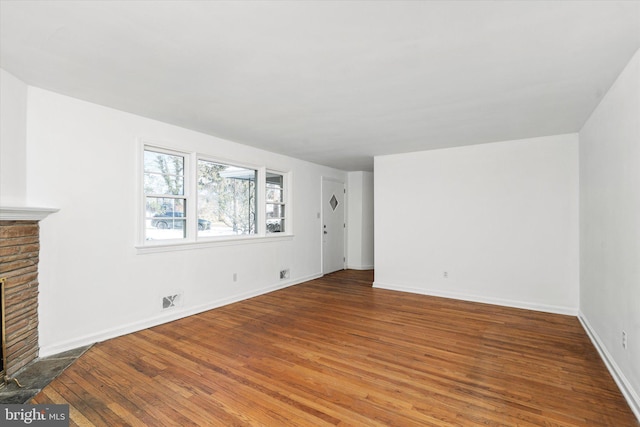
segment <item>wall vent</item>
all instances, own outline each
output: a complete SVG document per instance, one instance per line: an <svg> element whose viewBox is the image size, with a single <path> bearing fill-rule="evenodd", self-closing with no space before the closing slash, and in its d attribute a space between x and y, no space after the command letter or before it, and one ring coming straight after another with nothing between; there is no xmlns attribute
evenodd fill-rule
<svg viewBox="0 0 640 427"><path fill-rule="evenodd" d="M280 271L280 280L289 279L290 275L290 270L288 269L284 269Z"/></svg>
<svg viewBox="0 0 640 427"><path fill-rule="evenodd" d="M162 310L165 310L174 308L180 306L182 301L182 295L179 293L175 293L177 294L174 294L162 297Z"/></svg>

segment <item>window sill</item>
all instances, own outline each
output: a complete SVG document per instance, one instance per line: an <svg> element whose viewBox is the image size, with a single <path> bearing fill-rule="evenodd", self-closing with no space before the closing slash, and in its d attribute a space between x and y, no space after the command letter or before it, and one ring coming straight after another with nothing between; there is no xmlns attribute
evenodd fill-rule
<svg viewBox="0 0 640 427"><path fill-rule="evenodd" d="M202 249L215 247L267 243L287 241L293 240L294 235L290 234L286 234L275 236L270 234L266 236L235 237L231 238L215 238L204 240L195 241L170 243L166 242L158 243L152 243L145 245L136 245L137 254L143 254L167 252L190 250Z"/></svg>

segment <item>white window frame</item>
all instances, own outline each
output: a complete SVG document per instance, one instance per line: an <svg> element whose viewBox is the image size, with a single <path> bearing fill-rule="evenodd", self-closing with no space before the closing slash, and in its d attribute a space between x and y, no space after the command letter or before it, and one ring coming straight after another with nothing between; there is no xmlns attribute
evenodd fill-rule
<svg viewBox="0 0 640 427"><path fill-rule="evenodd" d="M138 197L137 222L138 226L136 250L138 254L197 249L219 246L265 243L293 239L293 230L291 192L291 180L292 172L279 170L257 165L190 150L180 147L147 139L139 139L138 148L137 188ZM257 233L249 235L198 236L197 222L198 216L198 195L197 190L198 164L199 160L257 170L256 195L256 209ZM146 195L144 191L144 154L146 150L172 155L177 155L184 158L184 196L178 197L185 199L187 213L186 218L186 237L181 239L145 240L146 212ZM284 187L285 223L285 232L279 233L267 233L266 226L266 171L282 175Z"/></svg>
<svg viewBox="0 0 640 427"><path fill-rule="evenodd" d="M139 215L141 222L141 241L147 246L184 243L189 241L194 238L191 225L194 217L193 211L196 206L193 199L193 183L191 182L191 172L192 154L188 152L171 149L158 145L153 145L145 143L141 145L140 164L141 172L139 175L139 182L141 197L141 215ZM146 240L146 202L148 196L179 199L184 199L186 208L185 225L185 237L180 239L172 239L150 240ZM166 195L146 194L144 190L144 179L145 175L144 154L147 151L155 152L175 156L179 156L184 159L183 172L183 195Z"/></svg>
<svg viewBox="0 0 640 427"><path fill-rule="evenodd" d="M289 177L290 173L271 169L266 169L265 174L264 188L265 194L264 209L265 218L263 222L265 229L265 233L268 235L277 235L281 234L286 235L290 233L291 227L290 213L289 192ZM270 232L266 229L267 225L266 222L268 218L266 218L267 205L274 203L270 202L266 202L266 174L270 173L282 176L282 202L280 203L283 208L284 216L279 217L284 223L284 232Z"/></svg>

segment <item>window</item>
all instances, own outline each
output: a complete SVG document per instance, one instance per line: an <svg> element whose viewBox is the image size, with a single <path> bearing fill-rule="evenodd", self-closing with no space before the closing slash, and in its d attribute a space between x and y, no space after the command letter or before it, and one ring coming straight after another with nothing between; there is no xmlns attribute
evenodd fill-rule
<svg viewBox="0 0 640 427"><path fill-rule="evenodd" d="M257 233L256 208L256 183L258 174L257 170L222 164L206 160L198 160L198 236L252 235Z"/></svg>
<svg viewBox="0 0 640 427"><path fill-rule="evenodd" d="M234 240L249 241L256 238L277 237L276 233L291 236L291 223L285 228L287 193L288 173L269 171L264 167L253 167L245 165L235 165L193 152L178 151L144 144L141 148L143 153L142 170L142 184L143 214L140 219L142 226L140 237L144 246L157 248L150 251L172 250L172 245L190 249L191 245Z"/></svg>
<svg viewBox="0 0 640 427"><path fill-rule="evenodd" d="M266 229L267 233L285 232L285 196L284 175L272 172L266 172Z"/></svg>
<svg viewBox="0 0 640 427"><path fill-rule="evenodd" d="M186 159L184 155L171 152L144 150L144 184L145 206L145 240L159 240L186 239L186 228L187 199L185 195L185 167Z"/></svg>

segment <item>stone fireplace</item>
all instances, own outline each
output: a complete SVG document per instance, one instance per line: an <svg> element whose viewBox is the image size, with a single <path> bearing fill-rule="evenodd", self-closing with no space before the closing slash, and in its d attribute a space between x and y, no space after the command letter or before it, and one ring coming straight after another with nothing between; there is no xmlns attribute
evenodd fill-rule
<svg viewBox="0 0 640 427"><path fill-rule="evenodd" d="M9 208L1 207L0 212L0 281L2 286L1 323L2 346L1 351L2 361L0 371L4 371L0 380L2 384L22 368L37 358L39 353L38 336L38 268L40 244L39 239L39 221L57 210L51 209L27 208Z"/></svg>

